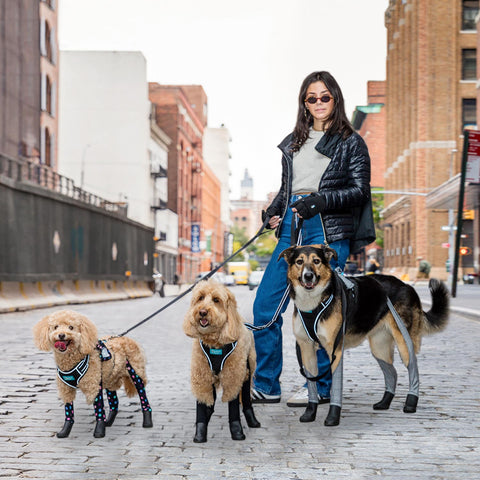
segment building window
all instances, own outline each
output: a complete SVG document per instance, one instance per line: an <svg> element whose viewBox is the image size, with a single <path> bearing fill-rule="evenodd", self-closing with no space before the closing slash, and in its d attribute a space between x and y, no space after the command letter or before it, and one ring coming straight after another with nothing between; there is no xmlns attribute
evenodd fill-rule
<svg viewBox="0 0 480 480"><path fill-rule="evenodd" d="M479 11L479 0L462 0L462 30L476 30L475 18Z"/></svg>
<svg viewBox="0 0 480 480"><path fill-rule="evenodd" d="M462 80L476 80L476 49L462 49Z"/></svg>
<svg viewBox="0 0 480 480"><path fill-rule="evenodd" d="M468 126L474 126L477 124L476 113L476 99L462 99L462 121L463 129Z"/></svg>

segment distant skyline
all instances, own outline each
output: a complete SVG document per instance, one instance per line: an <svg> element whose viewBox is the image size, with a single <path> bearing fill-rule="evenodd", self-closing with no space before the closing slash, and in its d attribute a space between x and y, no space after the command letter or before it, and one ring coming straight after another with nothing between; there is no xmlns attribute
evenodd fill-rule
<svg viewBox="0 0 480 480"><path fill-rule="evenodd" d="M367 100L367 80L385 80L386 34L384 15L389 0L346 0L339 2L328 0L245 0L240 3L221 0L107 0L60 0L59 5L59 41L61 50L110 50L141 51L147 60L147 80L164 84L201 84L209 98L208 127L219 127L222 123L229 129L231 137L231 199L239 198L241 181L246 167L254 182L254 199L263 201L269 192L279 190L281 169L280 152L276 147L293 128L296 116L298 90L304 77L315 70L328 70L337 78L345 97L347 114L350 119L356 105L365 105Z"/></svg>

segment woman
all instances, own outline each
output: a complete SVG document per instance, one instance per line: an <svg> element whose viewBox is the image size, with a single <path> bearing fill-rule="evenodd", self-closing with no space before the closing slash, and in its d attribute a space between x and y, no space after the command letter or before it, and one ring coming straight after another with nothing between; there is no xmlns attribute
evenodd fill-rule
<svg viewBox="0 0 480 480"><path fill-rule="evenodd" d="M283 140L279 147L282 152L282 176L280 190L264 214L270 218L269 227L276 230L278 242L258 290L254 304L254 325L261 327L278 315L277 321L267 328L255 332L255 343L257 354L257 366L252 394L253 401L257 403L275 403L281 401L280 376L282 368L282 313L286 310L289 297L286 274L287 264L284 259L277 261L280 252L291 245L292 222L297 222L299 216L304 220L299 235L299 244L321 244L326 242L338 253L338 260L331 262L333 268L339 267L343 270L349 254L376 240L370 198L370 160L367 148L363 140L354 130L346 116L343 95L337 82L330 73L323 71L309 74L302 83L298 100L299 106L295 130ZM328 402L331 382L330 361L324 349L320 348L317 355L320 374L325 375L317 384L320 403ZM307 388L302 388L286 404L290 406L306 406L308 401Z"/></svg>

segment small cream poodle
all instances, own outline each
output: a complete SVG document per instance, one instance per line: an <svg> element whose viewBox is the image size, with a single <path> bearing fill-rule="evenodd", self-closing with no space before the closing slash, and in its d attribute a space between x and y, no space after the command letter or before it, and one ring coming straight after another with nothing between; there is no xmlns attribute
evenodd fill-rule
<svg viewBox="0 0 480 480"><path fill-rule="evenodd" d="M193 393L197 400L195 443L207 442L207 427L214 410L214 405L216 398L216 388L222 387L222 402L228 402L229 423L232 440L244 440L245 438L240 420L240 396L247 424L251 428L257 428L261 426L255 417L251 400L251 379L256 366L256 356L253 335L245 326L242 318L238 312L235 297L226 287L212 280L198 282L193 290L190 308L184 319L183 328L186 335L198 340L193 343L191 366L191 384Z"/></svg>
<svg viewBox="0 0 480 480"><path fill-rule="evenodd" d="M78 388L84 393L87 403L94 405L96 420L94 437L100 438L105 436L105 427L112 425L118 412L118 399L116 391L123 385L128 396L134 396L137 391L140 398L143 415L143 427L148 428L152 427L152 411L146 396L145 387L147 383L145 366L146 360L141 347L132 339L125 337L115 337L99 340L96 327L88 318L77 312L69 310L60 310L46 316L35 325L33 331L35 344L42 351L53 351L57 370L57 385L60 399L65 403L65 422L61 431L57 433L57 437L62 438L68 437L74 422L74 412L73 403ZM110 409L108 418L105 419L103 396L104 387L107 394Z"/></svg>

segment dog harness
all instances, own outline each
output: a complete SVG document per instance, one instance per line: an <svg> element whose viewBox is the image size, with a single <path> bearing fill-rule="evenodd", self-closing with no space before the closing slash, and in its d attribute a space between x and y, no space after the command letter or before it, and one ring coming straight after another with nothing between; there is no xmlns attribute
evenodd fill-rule
<svg viewBox="0 0 480 480"><path fill-rule="evenodd" d="M334 297L333 292L325 302L321 302L320 305L313 310L309 311L301 311L297 309L297 312L302 322L304 329L311 341L320 344L320 342L316 334L317 328L318 323L321 317L325 312L333 301Z"/></svg>
<svg viewBox="0 0 480 480"><path fill-rule="evenodd" d="M105 361L109 360L112 358L112 354L108 348L103 340L98 340L98 342L95 349L99 350L100 358L102 362Z"/></svg>
<svg viewBox="0 0 480 480"><path fill-rule="evenodd" d="M61 381L62 381L67 385L71 387L76 389L80 380L86 373L88 369L90 356L88 354L84 359L79 362L74 368L68 371L64 372L57 366L57 374Z"/></svg>
<svg viewBox="0 0 480 480"><path fill-rule="evenodd" d="M206 346L200 339L200 345L202 350L206 357L210 367L212 371L216 376L220 373L223 368L225 362L229 355L233 352L237 345L237 341L229 344L224 345L220 348L214 348Z"/></svg>

